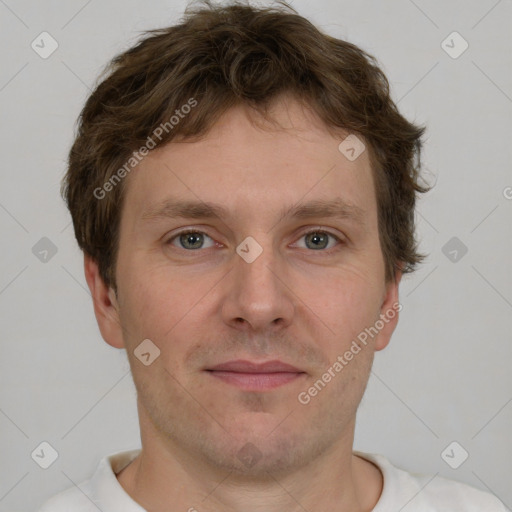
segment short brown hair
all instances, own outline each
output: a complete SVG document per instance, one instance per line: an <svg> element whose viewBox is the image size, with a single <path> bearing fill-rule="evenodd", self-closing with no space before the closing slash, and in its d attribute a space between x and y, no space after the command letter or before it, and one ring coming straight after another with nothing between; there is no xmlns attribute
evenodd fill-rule
<svg viewBox="0 0 512 512"><path fill-rule="evenodd" d="M69 154L67 173L63 179L61 192L71 213L76 237L80 248L97 262L102 280L116 291L115 266L118 248L120 219L123 201L124 177L129 170L126 165L138 150L149 146L149 141L157 126L166 126L156 145L164 144L177 137L191 138L205 134L224 112L236 105L245 104L265 115L269 102L284 93L289 93L312 108L328 128L340 128L363 137L369 151L376 188L380 243L385 263L387 281L393 278L397 269L410 273L425 256L418 254L414 234L414 212L416 193L429 190L419 184L421 140L425 128L408 122L399 112L390 95L388 81L372 56L351 43L326 35L282 1L279 6L258 8L236 2L224 6L214 5L207 0L198 7L187 9L181 23L167 28L151 30L136 45L112 59L105 70L107 75L89 97L79 117L76 137ZM184 104L192 105L191 99L197 103L174 124L169 121Z"/></svg>

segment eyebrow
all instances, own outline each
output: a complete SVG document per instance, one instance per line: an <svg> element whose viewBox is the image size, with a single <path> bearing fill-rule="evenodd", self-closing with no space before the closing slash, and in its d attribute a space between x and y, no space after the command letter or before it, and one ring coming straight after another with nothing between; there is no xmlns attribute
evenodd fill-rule
<svg viewBox="0 0 512 512"><path fill-rule="evenodd" d="M281 210L276 224L287 218L307 219L316 217L327 218L334 218L352 221L359 224L364 225L365 210L354 204L349 203L340 197L329 200L314 200L289 207L285 207ZM140 218L144 221L154 221L167 218L204 219L217 217L223 219L231 217L229 210L222 205L201 201L179 200L168 199L145 209Z"/></svg>

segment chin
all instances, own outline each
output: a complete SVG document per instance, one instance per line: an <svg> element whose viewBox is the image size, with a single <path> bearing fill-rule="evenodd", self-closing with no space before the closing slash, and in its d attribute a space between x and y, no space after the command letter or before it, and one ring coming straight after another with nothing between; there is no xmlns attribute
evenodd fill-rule
<svg viewBox="0 0 512 512"><path fill-rule="evenodd" d="M203 438L200 449L203 455L210 465L238 476L267 480L279 475L283 476L301 468L310 461L312 461L332 446L333 440L319 432L315 435L308 428L304 432L297 430L298 425L294 425L295 431L290 430L290 425L279 424L285 417L281 417L278 422L272 415L272 428L269 421L257 422L257 414L253 414L255 422L250 425L242 425L238 422L236 430L230 429L228 434L224 433L221 439Z"/></svg>

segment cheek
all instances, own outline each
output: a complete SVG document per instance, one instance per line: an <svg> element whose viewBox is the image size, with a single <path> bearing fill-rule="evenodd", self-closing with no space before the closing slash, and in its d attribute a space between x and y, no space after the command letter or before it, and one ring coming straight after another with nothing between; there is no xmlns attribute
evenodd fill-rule
<svg viewBox="0 0 512 512"><path fill-rule="evenodd" d="M121 306L121 321L128 337L127 344L134 348L143 340L147 338L154 342L160 350L162 359L175 369L180 363L179 353L185 351L194 340L204 338L204 326L212 312L212 305L209 299L208 292L218 280L218 276L205 276L186 279L179 275L179 270L171 271L167 265L159 265L151 268L133 267L127 273L130 277L123 282L126 299Z"/></svg>
<svg viewBox="0 0 512 512"><path fill-rule="evenodd" d="M123 278L119 283L124 299L121 303L121 319L128 332L130 338L134 343L138 338L160 339L165 332L169 330L179 317L182 301L179 294L173 293L172 286L163 279L159 279L156 273L145 270L142 266L131 265L123 267L123 273L119 272Z"/></svg>
<svg viewBox="0 0 512 512"><path fill-rule="evenodd" d="M355 268L349 270L345 268L333 276L332 272L327 278L316 282L313 295L307 281L303 281L302 290L310 290L309 298L304 301L333 332L336 339L346 339L357 334L363 329L378 318L380 310L381 288L375 284L377 278Z"/></svg>

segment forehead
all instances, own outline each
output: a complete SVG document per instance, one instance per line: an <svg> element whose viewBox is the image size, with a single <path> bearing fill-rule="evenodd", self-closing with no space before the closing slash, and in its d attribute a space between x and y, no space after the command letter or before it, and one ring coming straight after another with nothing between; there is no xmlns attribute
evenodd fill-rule
<svg viewBox="0 0 512 512"><path fill-rule="evenodd" d="M328 129L316 115L291 99L273 104L271 115L275 123L271 124L253 115L244 107L235 107L226 112L205 135L198 139L174 141L156 149L143 159L127 178L124 206L132 222L138 222L166 209L171 211L176 200L192 204L207 203L211 206L217 205L224 215L231 213L238 219L253 217L260 219L287 215L283 205L288 205L288 210L300 203L330 202L362 219L365 214L374 216L376 205L373 179L368 152L364 151L353 161L339 147L349 134L341 129L338 134Z"/></svg>

